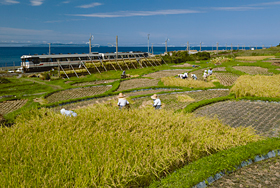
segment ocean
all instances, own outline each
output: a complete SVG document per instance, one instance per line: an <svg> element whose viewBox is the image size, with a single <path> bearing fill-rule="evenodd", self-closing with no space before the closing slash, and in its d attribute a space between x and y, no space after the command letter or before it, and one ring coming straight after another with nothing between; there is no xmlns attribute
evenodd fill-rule
<svg viewBox="0 0 280 188"><path fill-rule="evenodd" d="M20 66L21 62L20 58L22 55L47 54L49 53L49 48L47 47L0 47L0 67L15 66ZM51 47L51 53L59 54L60 53L64 54L71 53L88 53L90 48L86 47ZM118 47L118 51L120 52L137 51L147 52L148 48L146 47ZM92 47L92 52L106 53L107 52L115 52L116 48L114 47ZM153 47L153 53L156 54L161 54L165 52L165 47ZM185 47L168 47L167 51L173 51L184 50L187 48ZM211 47L202 47L202 51L207 50L212 50L213 48ZM194 50L200 50L200 47L192 47L189 49ZM223 47L219 47L219 50L224 50L227 48ZM237 49L237 47L233 47L233 49ZM230 50L230 47L228 47L227 50ZM250 47L246 47L247 50ZM150 48L150 53L151 51L151 46ZM216 49L214 46L214 51Z"/></svg>

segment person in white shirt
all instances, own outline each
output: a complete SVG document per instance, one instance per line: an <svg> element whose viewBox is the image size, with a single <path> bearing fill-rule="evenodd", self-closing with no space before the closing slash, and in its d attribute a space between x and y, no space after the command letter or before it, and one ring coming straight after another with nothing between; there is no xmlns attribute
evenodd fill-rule
<svg viewBox="0 0 280 188"><path fill-rule="evenodd" d="M212 68L209 68L208 73L208 75L212 75Z"/></svg>
<svg viewBox="0 0 280 188"><path fill-rule="evenodd" d="M154 102L153 106L157 111L157 109L161 109L161 100L158 98L156 94L155 94L152 96L150 97L152 98Z"/></svg>
<svg viewBox="0 0 280 188"><path fill-rule="evenodd" d="M178 74L178 77L182 79L183 79L183 74Z"/></svg>
<svg viewBox="0 0 280 188"><path fill-rule="evenodd" d="M125 95L124 95L121 93L119 93L118 99L118 103L119 109L121 109L127 105L129 105L129 102L125 99Z"/></svg>
<svg viewBox="0 0 280 188"><path fill-rule="evenodd" d="M203 76L204 81L207 81L208 73L207 75L207 70L205 70Z"/></svg>
<svg viewBox="0 0 280 188"><path fill-rule="evenodd" d="M183 75L182 79L187 79L188 77L188 73L186 71Z"/></svg>
<svg viewBox="0 0 280 188"><path fill-rule="evenodd" d="M195 74L191 74L191 78L194 80L197 80L197 76Z"/></svg>

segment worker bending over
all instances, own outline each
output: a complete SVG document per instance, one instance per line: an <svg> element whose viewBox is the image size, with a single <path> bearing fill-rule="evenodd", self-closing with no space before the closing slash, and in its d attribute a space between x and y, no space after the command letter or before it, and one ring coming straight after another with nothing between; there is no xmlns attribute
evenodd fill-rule
<svg viewBox="0 0 280 188"><path fill-rule="evenodd" d="M156 94L155 94L152 96L150 97L152 98L154 102L153 106L157 111L157 109L161 109L161 100L158 98Z"/></svg>
<svg viewBox="0 0 280 188"><path fill-rule="evenodd" d="M129 102L125 99L125 95L124 95L121 93L119 93L118 99L118 103L119 109L121 109L126 106L129 107Z"/></svg>

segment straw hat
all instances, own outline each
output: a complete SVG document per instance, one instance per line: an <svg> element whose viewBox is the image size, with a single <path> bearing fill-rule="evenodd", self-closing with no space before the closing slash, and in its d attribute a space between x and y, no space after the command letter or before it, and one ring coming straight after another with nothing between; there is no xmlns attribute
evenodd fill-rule
<svg viewBox="0 0 280 188"><path fill-rule="evenodd" d="M120 92L118 98L124 98L126 96L124 95L121 93Z"/></svg>
<svg viewBox="0 0 280 188"><path fill-rule="evenodd" d="M158 99L157 94L153 94L155 95L151 96L152 99L157 99L157 97Z"/></svg>
<svg viewBox="0 0 280 188"><path fill-rule="evenodd" d="M206 72L207 72L207 70L203 71Z"/></svg>

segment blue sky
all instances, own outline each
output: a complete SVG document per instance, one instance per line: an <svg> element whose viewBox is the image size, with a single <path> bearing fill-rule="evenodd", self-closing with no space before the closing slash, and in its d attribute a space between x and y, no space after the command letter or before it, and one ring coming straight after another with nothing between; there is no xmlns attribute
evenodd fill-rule
<svg viewBox="0 0 280 188"><path fill-rule="evenodd" d="M6 46L28 44L57 43L74 44L85 44L89 41L90 33L94 36L93 44L105 46L109 43L114 44L118 34L119 42L119 46L147 46L148 39L147 34L150 34L150 45L159 46L163 46L166 39L169 39L168 46L184 46L189 42L193 46L198 46L201 41L204 46L212 46L219 42L219 46L223 46L233 44L234 46L241 45L264 46L276 45L280 43L280 1L258 0L237 0L233 1L225 0L201 0L197 1L183 0L101 0L97 1L87 0L0 0L0 46Z"/></svg>

